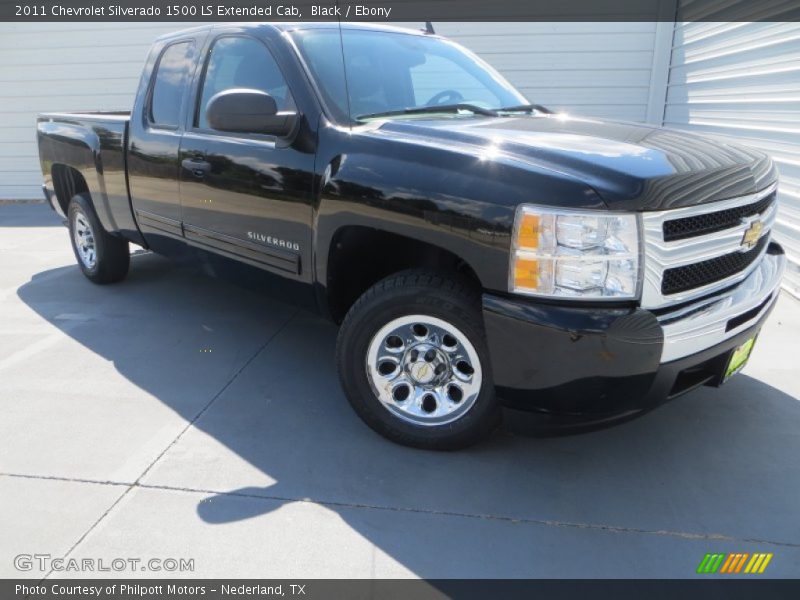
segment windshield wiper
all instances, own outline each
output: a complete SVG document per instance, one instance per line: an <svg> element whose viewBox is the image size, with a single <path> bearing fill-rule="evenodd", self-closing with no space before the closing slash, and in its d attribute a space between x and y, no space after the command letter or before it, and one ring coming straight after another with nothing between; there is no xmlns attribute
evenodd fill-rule
<svg viewBox="0 0 800 600"><path fill-rule="evenodd" d="M470 104L462 103L437 106L427 106L407 108L400 110L382 112L360 115L356 117L357 120L405 115L435 113L453 113L462 110L485 116L498 116L497 111Z"/></svg>
<svg viewBox="0 0 800 600"><path fill-rule="evenodd" d="M495 112L499 113L506 112L531 112L535 111L540 112L546 114L552 114L554 112L541 105L537 104L525 104L521 105L501 108L495 109Z"/></svg>

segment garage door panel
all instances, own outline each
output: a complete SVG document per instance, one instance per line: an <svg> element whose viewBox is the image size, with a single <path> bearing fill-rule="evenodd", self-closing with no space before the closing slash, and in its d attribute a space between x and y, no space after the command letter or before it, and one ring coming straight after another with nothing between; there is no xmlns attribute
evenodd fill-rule
<svg viewBox="0 0 800 600"><path fill-rule="evenodd" d="M62 64L55 68L48 68L46 75L40 67L0 64L0 84L4 85L25 84L29 82L61 82L80 81L85 84L92 85L107 78L120 78L138 81L141 72L143 60L140 56L138 60L127 62L117 62L111 61L95 64L89 70L85 64L77 63Z"/></svg>
<svg viewBox="0 0 800 600"><path fill-rule="evenodd" d="M723 78L713 78L709 77L685 81L675 78L676 84L670 87L670 91L685 90L688 85L691 89L693 94L698 96L713 97L721 95L731 95L730 84L735 79L738 93L750 95L768 93L780 93L795 83L800 76L800 62L793 61L770 65L770 68L760 72L756 69L740 70L730 76Z"/></svg>
<svg viewBox="0 0 800 600"><path fill-rule="evenodd" d="M40 24L28 24L29 26L17 31L4 31L0 39L0 50L25 48L56 49L60 51L66 48L91 48L106 47L114 49L119 46L139 46L150 43L154 38L180 29L185 26L175 23L142 23L135 27L127 23L105 23L100 27L90 24L76 23L73 29L63 27L52 29L43 29Z"/></svg>
<svg viewBox="0 0 800 600"><path fill-rule="evenodd" d="M738 27L726 31L721 35L710 35L701 39L687 43L683 38L681 32L687 30L676 30L673 51L674 62L680 64L696 64L723 57L750 56L755 52L762 51L781 44L790 44L800 39L800 35L794 27L795 23L737 23Z"/></svg>
<svg viewBox="0 0 800 600"><path fill-rule="evenodd" d="M641 105L646 103L648 88L644 87L610 88L602 88L598 87L588 88L583 87L570 90L560 89L521 88L524 94L532 101L551 106L557 106L565 104L590 104L594 105L606 103L612 103L618 105Z"/></svg>
<svg viewBox="0 0 800 600"><path fill-rule="evenodd" d="M597 76L597 71L575 70L570 71L550 70L534 70L530 71L515 71L512 77L516 87L549 87L561 89L575 87L586 89L586 81ZM610 70L604 73L604 86L640 87L644 77L649 77L649 70L629 69L631 70Z"/></svg>
<svg viewBox="0 0 800 600"><path fill-rule="evenodd" d="M86 65L105 64L109 62L129 62L138 61L141 66L147 56L148 46L143 44L115 46L111 51L112 57L94 47L66 48L59 50L60 55L59 60ZM42 71L43 75L54 67L53 51L39 48L31 49L19 49L3 50L3 56L6 64L30 67L47 67Z"/></svg>
<svg viewBox="0 0 800 600"><path fill-rule="evenodd" d="M699 119L710 120L730 123L763 124L780 126L800 124L800 115L797 111L786 110L761 110L756 113L752 113L748 111L737 111L725 110L720 108L708 110L704 107L690 106L670 106L666 112L667 120L672 121L678 120L686 121L690 116Z"/></svg>
<svg viewBox="0 0 800 600"><path fill-rule="evenodd" d="M485 36L508 35L536 36L546 34L578 34L591 36L598 31L598 23L588 22L496 22L492 23L480 22L443 22L434 24L437 34L450 37L457 37L462 40L467 36ZM619 33L653 33L656 29L654 21L633 21L629 22L617 22L608 24L608 28ZM411 28L423 28L423 23L407 25Z"/></svg>
<svg viewBox="0 0 800 600"><path fill-rule="evenodd" d="M34 137L36 113L50 111L101 110L130 110L148 48L155 37L193 25L177 23L0 23L0 173L21 169L28 173L38 170L38 156ZM630 22L486 23L435 23L437 32L463 43L493 65L533 101L575 114L623 120L645 120L657 24L650 18ZM658 0L628 0L641 8L643 15L654 13ZM7 185L0 189L0 199L23 188ZM40 196L39 181L31 182L34 197ZM423 23L409 23L409 28L420 29Z"/></svg>
<svg viewBox="0 0 800 600"><path fill-rule="evenodd" d="M786 276L786 288L795 293L800 292L800 22L782 23L738 23L734 24L686 23L676 27L664 119L666 125L734 139L765 151L773 157L782 180L778 192L780 204L775 236L786 248L791 267ZM754 11L759 3L749 3Z"/></svg>
<svg viewBox="0 0 800 600"><path fill-rule="evenodd" d="M29 81L24 84L7 84L5 98L54 97L63 98L73 96L80 96L86 103L86 92L87 86L92 87L97 95L107 95L124 94L127 98L136 94L137 80L129 78L104 78L96 80L78 79L56 82L48 81Z"/></svg>
<svg viewBox="0 0 800 600"><path fill-rule="evenodd" d="M743 60L738 56L725 57L714 61L710 61L700 69L695 65L675 65L671 70L673 80L691 83L697 83L705 81L723 81L745 76L760 75L769 75L775 72L796 69L800 54L796 45L788 47L781 45L770 48L768 52L757 52L758 57Z"/></svg>
<svg viewBox="0 0 800 600"><path fill-rule="evenodd" d="M771 138L778 142L789 143L796 139L800 131L796 132L792 131L787 128L773 127L774 131L763 124L755 124L749 125L741 123L737 125L733 122L723 122L719 120L709 121L692 117L686 125L668 124L673 127L679 127L699 133L720 137L730 138L733 143L748 144L758 147L758 143L752 139L752 136L769 133Z"/></svg>
<svg viewBox="0 0 800 600"><path fill-rule="evenodd" d="M131 102L130 94L107 95L95 94L88 97L86 95L68 96L35 97L29 98L15 97L3 99L3 110L8 113L23 113L27 114L43 112L66 111L111 110L130 110Z"/></svg>
<svg viewBox="0 0 800 600"><path fill-rule="evenodd" d="M489 56L495 53L512 52L520 48L520 43L525 43L525 51L540 52L552 52L554 45L558 46L559 51L575 51L586 52L609 51L646 50L652 47L654 33L597 33L593 35L575 34L550 34L525 36L521 38L517 36L460 36L458 41L477 53Z"/></svg>
<svg viewBox="0 0 800 600"><path fill-rule="evenodd" d="M11 157L6 157L2 160L2 164L0 166L0 172L31 171L39 172L38 166L34 169L31 168L30 160L27 157L13 156Z"/></svg>
<svg viewBox="0 0 800 600"><path fill-rule="evenodd" d="M515 71L536 70L586 70L588 65L592 65L592 71L600 70L604 72L610 69L618 70L641 69L649 70L652 65L652 51L643 51L599 52L601 56L589 56L582 52L566 52L560 51L556 53L549 52L529 53L522 57L517 53L510 52L487 55L483 56L494 68L502 72L510 79ZM587 84L598 79L596 74Z"/></svg>
<svg viewBox="0 0 800 600"><path fill-rule="evenodd" d="M42 179L42 174L38 171L18 171L6 172L0 171L0 179L3 183L3 185L15 186L36 184L41 185Z"/></svg>
<svg viewBox="0 0 800 600"><path fill-rule="evenodd" d="M39 165L37 148L35 140L30 142L22 142L16 143L0 142L0 165L3 165L5 157L12 157L16 158L25 157L29 160L31 165Z"/></svg>
<svg viewBox="0 0 800 600"><path fill-rule="evenodd" d="M35 120L22 127L6 128L4 131L4 143L15 143L35 141L36 137ZM1 167L6 168L5 163Z"/></svg>

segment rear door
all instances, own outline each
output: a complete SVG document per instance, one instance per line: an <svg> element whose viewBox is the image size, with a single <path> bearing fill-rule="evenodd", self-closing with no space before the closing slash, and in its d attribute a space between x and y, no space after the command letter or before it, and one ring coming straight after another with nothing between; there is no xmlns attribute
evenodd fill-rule
<svg viewBox="0 0 800 600"><path fill-rule="evenodd" d="M130 191L136 216L143 233L182 237L179 186L179 151L188 97L188 89L196 64L198 50L202 42L200 37L191 36L169 41L155 47L146 67L129 127L128 170Z"/></svg>
<svg viewBox="0 0 800 600"><path fill-rule="evenodd" d="M259 134L234 134L211 130L206 119L206 106L212 96L227 89L246 88L267 92L276 99L279 110L295 110L295 98L280 67L266 43L245 33L227 33L214 39L208 50L193 102L193 113L181 145L181 198L185 237L194 244L293 278L300 278L304 266L310 265L310 201L312 189L314 161L314 152L302 151L273 137Z"/></svg>

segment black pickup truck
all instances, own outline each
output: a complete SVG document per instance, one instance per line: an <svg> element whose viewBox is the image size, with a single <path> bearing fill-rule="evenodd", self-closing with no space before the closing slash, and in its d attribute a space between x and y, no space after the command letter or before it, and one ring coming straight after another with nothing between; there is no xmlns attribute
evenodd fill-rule
<svg viewBox="0 0 800 600"><path fill-rule="evenodd" d="M276 292L304 299L341 325L336 356L344 392L366 424L397 443L447 450L468 445L490 433L501 420L501 404L601 422L639 413L700 385L719 385L745 364L760 328L777 299L785 259L781 247L769 238L776 213L777 173L769 157L745 147L651 126L570 117L531 103L487 64L455 43L430 34L370 25L305 24L208 25L159 38L146 61L132 112L42 114L37 123L45 195L52 207L66 218L78 265L93 283L122 281L129 268L129 242L166 255L186 254L231 263L273 280Z"/></svg>

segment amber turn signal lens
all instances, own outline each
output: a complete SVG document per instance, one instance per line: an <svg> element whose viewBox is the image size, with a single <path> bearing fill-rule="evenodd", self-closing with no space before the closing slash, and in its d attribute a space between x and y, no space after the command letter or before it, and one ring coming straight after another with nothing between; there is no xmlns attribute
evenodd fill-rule
<svg viewBox="0 0 800 600"><path fill-rule="evenodd" d="M517 258L515 262L514 273L514 288L537 289L539 282L539 261L529 259Z"/></svg>
<svg viewBox="0 0 800 600"><path fill-rule="evenodd" d="M519 248L528 249L534 249L538 248L541 223L541 219L539 215L531 214L523 214L519 226L517 242Z"/></svg>
<svg viewBox="0 0 800 600"><path fill-rule="evenodd" d="M640 217L632 213L605 213L601 211L554 208L526 204L518 207L515 216L510 252L508 280L509 291L529 296L607 299L636 298L641 280L640 249Z"/></svg>

